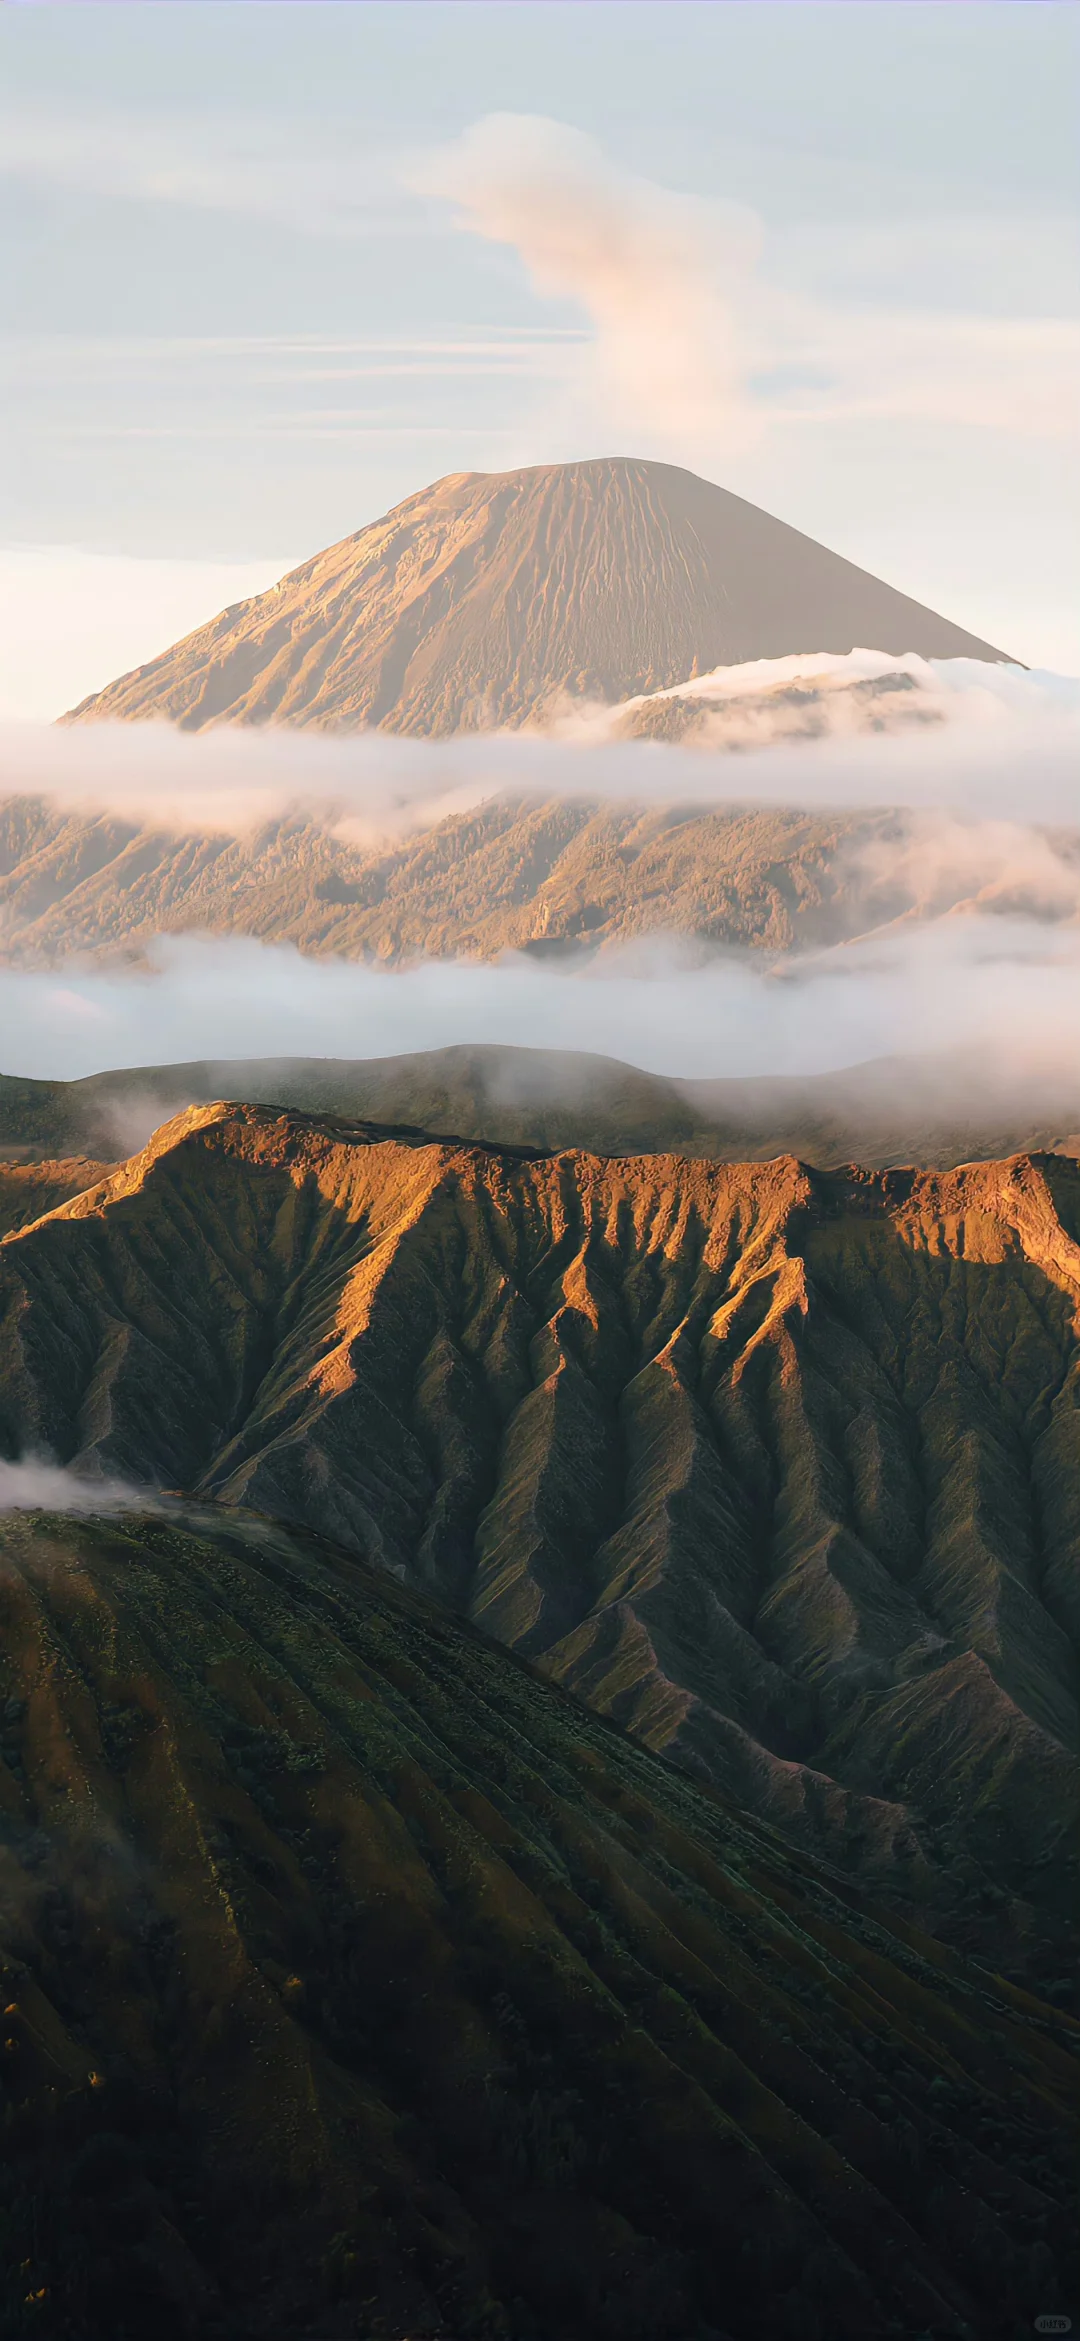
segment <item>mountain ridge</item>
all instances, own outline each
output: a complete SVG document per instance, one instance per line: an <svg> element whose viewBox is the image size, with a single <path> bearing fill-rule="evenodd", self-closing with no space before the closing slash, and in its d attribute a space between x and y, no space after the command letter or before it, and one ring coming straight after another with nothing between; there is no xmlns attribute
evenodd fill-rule
<svg viewBox="0 0 1080 2341"><path fill-rule="evenodd" d="M1080 1170L1057 1156L937 1172L818 1172L789 1158L749 1166L665 1156L610 1159L457 1143L271 1109L220 1104L189 1110L107 1180L0 1243L0 1433L11 1454L48 1451L77 1470L165 1484L312 1528L468 1615L655 1748L712 1780L739 1803L973 1948L1059 1970L1072 1900L1077 1778L1076 1458L1080 1420Z"/></svg>
<svg viewBox="0 0 1080 2341"><path fill-rule="evenodd" d="M675 466L629 458L608 458L497 474L450 474L300 566L267 592L222 612L162 654L78 703L63 722L167 718L187 730L221 722L286 723L346 730L373 727L434 736L545 721L567 701L619 702L718 667L808 651L874 651L1001 660L1004 654L738 497Z"/></svg>
<svg viewBox="0 0 1080 2341"><path fill-rule="evenodd" d="M239 1060L138 1067L52 1083L0 1075L0 1158L16 1169L55 1164L57 1177L90 1180L95 1165L141 1149L158 1126L188 1106L240 1095L248 1101L508 1147L620 1156L656 1153L746 1161L793 1153L816 1169L856 1162L868 1169L953 1167L962 1162L1031 1152L1075 1155L1080 1144L1080 1095L1067 1078L1015 1071L965 1057L878 1059L831 1074L683 1081L590 1053L461 1043L444 1049L360 1060L308 1059Z"/></svg>

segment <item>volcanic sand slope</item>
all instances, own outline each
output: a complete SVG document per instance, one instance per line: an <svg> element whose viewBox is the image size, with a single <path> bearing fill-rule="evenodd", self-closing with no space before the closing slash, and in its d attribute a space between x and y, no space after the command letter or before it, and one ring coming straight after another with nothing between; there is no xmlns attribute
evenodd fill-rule
<svg viewBox="0 0 1080 2341"><path fill-rule="evenodd" d="M571 700L620 701L725 665L813 650L845 653L855 648L996 660L1004 655L743 500L677 467L621 457L503 473L450 475L406 500L383 518L309 560L268 592L234 606L157 658L79 703L69 721L169 719L191 730L226 721L443 734L537 721Z"/></svg>
<svg viewBox="0 0 1080 2341"><path fill-rule="evenodd" d="M501 2341L895 2341L917 2334L1009 2341L1068 2298L1077 2260L1063 2200L1080 2035L1067 2020L889 1919L479 1637L333 1548L255 1520L195 1513L107 1522L20 1516L0 1520L0 1964L6 2153L0 2172L7 2333L93 2341L294 2341L302 2335Z"/></svg>
<svg viewBox="0 0 1080 2341"><path fill-rule="evenodd" d="M269 1059L135 1068L98 1074L67 1084L0 1075L0 1158L7 1157L18 1224L37 1213L22 1209L29 1191L14 1175L15 1165L35 1164L44 1178L56 1156L128 1154L142 1146L163 1121L188 1106L231 1096L446 1135L554 1150L573 1148L600 1154L670 1153L750 1161L790 1152L819 1167L856 1160L880 1169L914 1162L937 1167L1024 1151L1077 1153L1080 1092L1069 1072L1019 1077L1010 1065L990 1065L969 1051L936 1059L887 1059L821 1076L679 1081L584 1052L462 1044L448 1049L371 1060ZM90 1160L53 1164L73 1193L104 1175L103 1164Z"/></svg>
<svg viewBox="0 0 1080 2341"><path fill-rule="evenodd" d="M43 1449L81 1469L157 1481L310 1526L464 1612L633 1732L948 1930L1057 1988L1075 1909L1078 1461L1080 1251L1074 1239L1080 1171L1050 1157L932 1173L816 1173L799 1164L538 1156L241 1107L194 1108L107 1181L0 1246L0 1439L11 1456Z"/></svg>
<svg viewBox="0 0 1080 2341"><path fill-rule="evenodd" d="M0 1161L0 1236L31 1223L63 1202L97 1184L108 1175L116 1165L77 1156L62 1159L27 1162Z"/></svg>

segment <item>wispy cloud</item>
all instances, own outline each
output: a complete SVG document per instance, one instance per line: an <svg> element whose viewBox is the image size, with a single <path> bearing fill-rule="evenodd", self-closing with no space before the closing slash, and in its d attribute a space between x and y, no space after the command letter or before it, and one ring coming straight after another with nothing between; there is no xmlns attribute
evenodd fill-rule
<svg viewBox="0 0 1080 2341"><path fill-rule="evenodd" d="M857 312L810 302L776 290L769 302L775 385L763 380L758 390L777 423L817 422L841 425L861 419L891 419L963 426L1033 438L1075 441L1080 435L1080 322L1067 318L1007 317L866 305Z"/></svg>
<svg viewBox="0 0 1080 2341"><path fill-rule="evenodd" d="M567 365L569 352L586 338L585 329L545 326L492 328L481 334L465 326L457 333L330 337L315 334L267 335L76 335L65 333L3 335L4 371L13 390L36 395L54 388L58 369L76 373L80 387L173 390L182 383L190 396L209 373L219 383L234 380L245 396L262 389L307 382L460 377L467 379L552 373Z"/></svg>
<svg viewBox="0 0 1080 2341"><path fill-rule="evenodd" d="M647 430L713 457L788 425L880 418L977 426L1023 437L1074 437L1080 405L1080 329L1074 313L1075 226L1066 220L812 221L774 232L748 206L682 193L615 165L595 140L566 123L528 114L488 114L446 148L404 160L397 145L364 145L332 127L315 143L293 124L251 114L163 109L154 117L84 104L0 107L0 174L83 193L258 218L320 237L439 235L457 227L516 250L538 294L576 303L593 328L573 389L560 395L553 421L571 434L603 419L613 430ZM476 364L508 362L476 348Z"/></svg>
<svg viewBox="0 0 1080 2341"><path fill-rule="evenodd" d="M161 109L156 115L78 105L24 103L0 109L0 173L100 196L253 216L308 233L349 237L374 231L381 235L431 229L417 206L405 197L395 176L393 154L336 143L328 127L317 141L305 142L294 124L251 115Z"/></svg>

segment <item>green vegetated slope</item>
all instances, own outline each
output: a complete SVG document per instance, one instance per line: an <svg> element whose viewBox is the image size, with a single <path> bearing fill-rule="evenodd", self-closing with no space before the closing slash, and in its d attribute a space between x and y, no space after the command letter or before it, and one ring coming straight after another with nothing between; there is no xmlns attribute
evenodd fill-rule
<svg viewBox="0 0 1080 2341"><path fill-rule="evenodd" d="M441 1142L269 1108L194 1108L106 1181L0 1247L0 1432L9 1455L44 1449L66 1463L185 1489L315 1528L436 1597L533 1659L617 1722L969 1946L1063 1991L1075 1901L1078 1422L1079 1170L1052 1157L928 1173L815 1172L791 1159L740 1165L657 1156L612 1160Z"/></svg>
<svg viewBox="0 0 1080 2341"><path fill-rule="evenodd" d="M169 719L194 731L219 722L276 723L347 731L377 725L400 732L434 735L537 722L571 700L617 702L725 665L804 652L871 649L998 661L1006 655L728 491L673 465L611 457L490 474L451 474L412 495L380 519L313 557L266 592L229 608L154 659L81 702L68 721Z"/></svg>
<svg viewBox="0 0 1080 2341"><path fill-rule="evenodd" d="M972 1056L883 1060L819 1076L676 1080L589 1053L489 1045L460 1046L370 1060L270 1059L138 1067L61 1083L0 1075L0 1159L36 1164L44 1177L50 1157L91 1154L89 1166L68 1161L54 1176L91 1184L96 1156L107 1162L144 1145L158 1125L184 1107L230 1096L484 1141L617 1155L661 1152L751 1160L788 1152L821 1167L855 1160L877 1168L914 1162L938 1166L1021 1151L1077 1151L1080 1089L1068 1072L1026 1078Z"/></svg>
<svg viewBox="0 0 1080 2341"><path fill-rule="evenodd" d="M500 1648L340 1550L250 1517L200 1511L91 1521L29 1515L0 1517L0 1920L4 2332L93 2341L384 2338L399 2341L879 2341L919 2334L1009 2341L1070 2296L1075 2252L1065 2196L1080 2033L1070 2020L885 1916L726 1803L637 1747ZM237 1287L223 1261L216 1272L243 1347Z"/></svg>

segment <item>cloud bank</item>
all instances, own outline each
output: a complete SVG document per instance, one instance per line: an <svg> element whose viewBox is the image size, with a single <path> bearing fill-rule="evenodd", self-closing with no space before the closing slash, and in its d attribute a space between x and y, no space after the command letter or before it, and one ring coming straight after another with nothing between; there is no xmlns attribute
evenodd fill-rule
<svg viewBox="0 0 1080 2341"><path fill-rule="evenodd" d="M965 660L931 662L860 650L843 657L812 652L725 670L680 687L719 709L802 677L862 678L898 669L912 676L939 722L928 729L772 741L766 724L752 754L612 738L618 711L576 709L559 733L469 735L436 741L369 732L344 737L282 728L225 727L191 735L164 723L0 727L0 796L36 795L82 812L101 811L175 832L243 835L297 807L311 810L361 842L400 838L501 793L664 805L783 804L810 808L943 807L968 819L1070 824L1077 820L1080 758L1080 681Z"/></svg>
<svg viewBox="0 0 1080 2341"><path fill-rule="evenodd" d="M597 1052L650 1070L690 1078L826 1072L882 1056L963 1051L991 1057L999 1070L1044 1067L1080 1074L1080 928L1008 916L974 917L904 928L828 951L770 962L761 954L730 954L701 965L679 942L657 938L563 969L510 956L498 963L426 962L394 974L347 962L304 958L292 949L235 938L168 938L154 946L149 969L139 974L72 965L50 972L0 969L0 1025L5 1033L4 1072L65 1080L107 1068L268 1056L375 1057L477 1042Z"/></svg>

